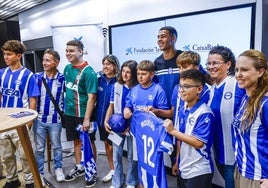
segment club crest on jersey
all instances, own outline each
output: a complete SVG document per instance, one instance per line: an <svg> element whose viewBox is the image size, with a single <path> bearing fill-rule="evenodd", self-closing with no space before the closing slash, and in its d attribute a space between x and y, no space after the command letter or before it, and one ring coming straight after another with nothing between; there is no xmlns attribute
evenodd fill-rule
<svg viewBox="0 0 268 188"><path fill-rule="evenodd" d="M16 85L20 85L21 84L21 80L17 80L16 83Z"/></svg>
<svg viewBox="0 0 268 188"><path fill-rule="evenodd" d="M141 122L141 126L142 128L147 127L151 128L153 132L155 129L155 127L153 121L149 120L145 120Z"/></svg>
<svg viewBox="0 0 268 188"><path fill-rule="evenodd" d="M193 126L195 121L195 118L194 117L190 117L188 121L191 126Z"/></svg>
<svg viewBox="0 0 268 188"><path fill-rule="evenodd" d="M228 100L232 98L232 93L230 92L226 92L224 95L224 99Z"/></svg>
<svg viewBox="0 0 268 188"><path fill-rule="evenodd" d="M173 74L173 68L169 68L168 71L169 74Z"/></svg>
<svg viewBox="0 0 268 188"><path fill-rule="evenodd" d="M153 100L153 96L152 95L148 95L148 98L149 100Z"/></svg>

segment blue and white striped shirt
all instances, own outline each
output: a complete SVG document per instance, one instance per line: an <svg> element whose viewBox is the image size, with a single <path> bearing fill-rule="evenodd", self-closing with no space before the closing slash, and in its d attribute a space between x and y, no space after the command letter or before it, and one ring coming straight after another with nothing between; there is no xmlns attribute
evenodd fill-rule
<svg viewBox="0 0 268 188"><path fill-rule="evenodd" d="M0 70L0 92L2 96L1 102L1 106L2 108L11 107L20 107L29 108L29 98L38 96L40 93L37 86L33 73L29 70L27 68L23 67L21 69L13 71L8 67L5 68L1 69Z"/></svg>
<svg viewBox="0 0 268 188"><path fill-rule="evenodd" d="M60 117L54 106L44 85L42 81L42 77L45 78L48 85L54 98L59 105L60 109L64 109L64 83L65 79L63 74L58 72L55 76L55 77L51 79L47 77L44 73L45 72L35 73L40 93L42 94L38 98L37 104L38 118L41 122L46 123L59 123L61 122Z"/></svg>
<svg viewBox="0 0 268 188"><path fill-rule="evenodd" d="M256 113L256 117L250 127L244 132L241 131L241 118L244 112L246 106L248 102L249 98L248 96L244 96L242 100L241 105L235 116L232 126L234 131L235 141L235 151L236 163L239 171L241 175L249 179L259 180L264 178L268 179L268 114L268 96L263 97L261 104L260 110Z"/></svg>

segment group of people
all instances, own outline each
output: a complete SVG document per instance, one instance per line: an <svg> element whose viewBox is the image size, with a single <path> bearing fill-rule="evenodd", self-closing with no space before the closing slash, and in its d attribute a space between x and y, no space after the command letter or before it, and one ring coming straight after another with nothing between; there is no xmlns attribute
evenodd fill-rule
<svg viewBox="0 0 268 188"><path fill-rule="evenodd" d="M225 181L225 187L232 188L268 188L268 115L268 66L266 56L258 50L247 50L239 55L236 59L230 48L223 46L215 46L209 52L205 69L201 64L200 54L192 51L181 51L176 49L177 32L172 26L165 26L159 30L157 43L162 53L155 61L145 60L138 63L133 60L124 61L121 66L115 55L106 55L102 61L103 69L98 74L93 70L89 63L83 60L83 43L78 40L72 40L66 43L66 58L70 62L61 74L57 69L60 59L58 52L51 50L45 50L43 58L43 72L33 74L28 69L21 65L21 58L25 48L23 44L14 40L8 41L1 47L7 67L0 70L1 102L1 108L12 107L27 107L38 111L38 117L34 122L27 124L29 131L33 131L35 157L40 174L44 175L45 149L46 139L48 134L52 145L56 180L69 182L86 173L82 164L81 143L77 129L77 125L81 124L84 131L88 131L93 125L93 121L97 124L100 135L100 140L104 142L109 169L108 174L102 178L104 182L112 181L110 188L119 188L126 184L127 188L142 187L168 187L162 153L166 152L170 154L173 174L177 177L179 188L207 188L212 187L212 178L216 167ZM20 183L17 173L15 151L19 152L22 163L24 177L27 188L34 187L33 177L19 141L18 134L14 130L0 134L0 152L7 174L4 188L19 187ZM75 166L66 176L62 168L61 123L61 111L65 112L65 124L67 141L74 141ZM121 113L128 122L128 127L123 133L114 133L109 124L109 120L113 113ZM126 179L124 176L122 159L125 140L128 148L127 158L128 164ZM95 160L97 160L95 141L96 128L88 133ZM94 187L97 181L97 171L86 183L87 188ZM120 144L109 137L113 134L117 134L121 139Z"/></svg>

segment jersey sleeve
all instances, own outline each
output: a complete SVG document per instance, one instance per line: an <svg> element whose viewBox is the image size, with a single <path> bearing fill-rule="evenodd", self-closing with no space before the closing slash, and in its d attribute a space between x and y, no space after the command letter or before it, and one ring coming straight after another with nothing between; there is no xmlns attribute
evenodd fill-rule
<svg viewBox="0 0 268 188"><path fill-rule="evenodd" d="M213 131L214 117L212 113L205 113L200 116L199 117L196 122L197 122L194 129L193 130L192 135L202 142L207 143L212 134L211 130L212 131Z"/></svg>
<svg viewBox="0 0 268 188"><path fill-rule="evenodd" d="M165 131L165 130L164 126L161 126L159 131L160 131L159 135L161 136L161 140L159 149L158 150L158 151L162 151L168 153L170 156L171 154L172 153L174 148L173 147L173 140L171 135Z"/></svg>
<svg viewBox="0 0 268 188"><path fill-rule="evenodd" d="M158 84L157 88L158 90L158 94L153 106L159 109L169 109L167 99L165 92L162 87Z"/></svg>
<svg viewBox="0 0 268 188"><path fill-rule="evenodd" d="M126 98L125 107L127 107L131 109L133 112L132 96L131 98L132 94L133 87L129 92Z"/></svg>
<svg viewBox="0 0 268 188"><path fill-rule="evenodd" d="M30 77L29 82L28 88L27 92L29 97L35 97L40 95L40 92L39 88L37 84L36 76L32 74Z"/></svg>

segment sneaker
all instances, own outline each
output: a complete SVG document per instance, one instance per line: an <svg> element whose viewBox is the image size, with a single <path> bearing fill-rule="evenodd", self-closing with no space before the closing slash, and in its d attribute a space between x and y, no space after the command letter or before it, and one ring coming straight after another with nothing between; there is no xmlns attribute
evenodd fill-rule
<svg viewBox="0 0 268 188"><path fill-rule="evenodd" d="M45 185L44 178L43 174L40 174L40 178L42 183L43 188Z"/></svg>
<svg viewBox="0 0 268 188"><path fill-rule="evenodd" d="M98 175L94 174L91 179L92 180L86 181L86 188L90 188L95 186L97 181L97 176Z"/></svg>
<svg viewBox="0 0 268 188"><path fill-rule="evenodd" d="M78 169L78 168L76 165L65 178L65 181L68 182L75 180L77 177L82 176L85 174L85 170L83 169Z"/></svg>
<svg viewBox="0 0 268 188"><path fill-rule="evenodd" d="M102 181L105 182L107 182L111 180L113 176L114 172L114 170L110 170L108 174L107 175L103 177Z"/></svg>
<svg viewBox="0 0 268 188"><path fill-rule="evenodd" d="M16 181L6 182L6 183L3 188L16 188L20 186L21 184L19 180L14 180Z"/></svg>
<svg viewBox="0 0 268 188"><path fill-rule="evenodd" d="M25 184L25 188L34 188L34 183L29 183L31 184Z"/></svg>
<svg viewBox="0 0 268 188"><path fill-rule="evenodd" d="M55 172L56 176L57 183L58 182L63 182L65 180L65 176L63 172L63 169L61 168L56 168Z"/></svg>
<svg viewBox="0 0 268 188"><path fill-rule="evenodd" d="M115 187L111 185L109 188L115 188Z"/></svg>
<svg viewBox="0 0 268 188"><path fill-rule="evenodd" d="M125 188L135 188L135 186L131 185L127 185L127 187Z"/></svg>

